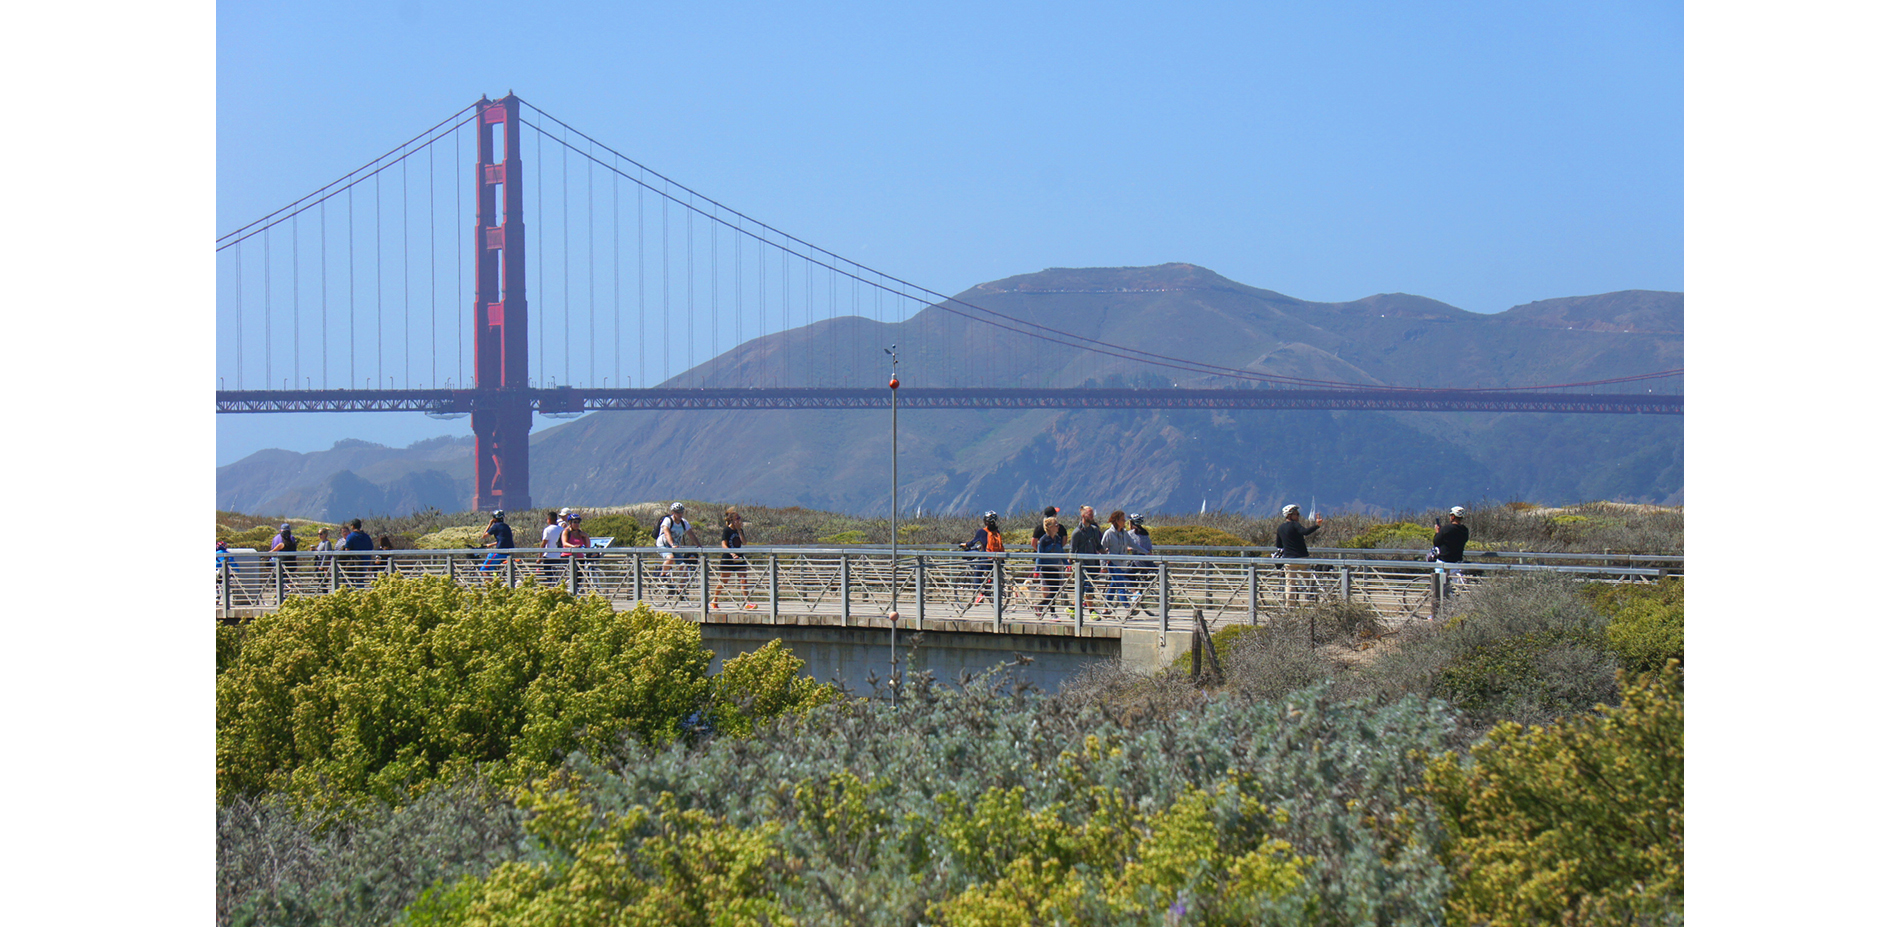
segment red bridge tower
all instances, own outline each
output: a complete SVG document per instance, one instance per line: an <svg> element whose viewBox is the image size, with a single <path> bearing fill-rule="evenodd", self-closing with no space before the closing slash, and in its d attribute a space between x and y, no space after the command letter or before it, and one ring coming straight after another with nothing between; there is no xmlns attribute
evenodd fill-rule
<svg viewBox="0 0 1900 927"><path fill-rule="evenodd" d="M477 133L474 326L474 391L471 424L476 436L474 511L533 509L529 488L529 436L531 421L527 341L525 235L518 99L512 93L494 102L484 97L478 104ZM503 159L496 160L495 126L501 128ZM497 223L497 187L501 188L501 218Z"/></svg>

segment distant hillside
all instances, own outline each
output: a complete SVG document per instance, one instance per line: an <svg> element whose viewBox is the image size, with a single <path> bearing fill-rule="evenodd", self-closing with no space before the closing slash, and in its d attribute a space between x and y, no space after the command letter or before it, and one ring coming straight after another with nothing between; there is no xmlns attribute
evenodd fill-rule
<svg viewBox="0 0 1900 927"><path fill-rule="evenodd" d="M1682 498L1682 420L1678 417L1594 415L1272 412L1237 413L1072 411L912 412L900 415L900 506L940 511L1012 510L1054 503L1178 510L1207 506L1257 513L1296 499L1323 507L1407 508L1520 498L1559 504L1592 499L1679 504ZM1238 283L1191 264L1140 268L1053 269L978 285L957 298L1030 322L1091 339L1236 368L1319 380L1411 386L1514 386L1584 382L1682 366L1682 294L1635 291L1540 301L1492 315L1474 314L1421 296L1384 294L1344 303L1314 303ZM599 505L674 496L865 512L889 505L889 417L877 412L740 412L595 413L536 434L532 440L533 494L538 505ZM902 377L908 386L1053 384L1240 386L1233 378L1187 375L1012 335L938 306L895 324L848 316L756 339L670 380L666 386L831 385L881 383L889 371L884 345L908 346ZM219 470L219 508L299 514L416 501L450 510L469 504L470 446L430 441L404 451L342 444L321 454L262 453ZM995 371L1020 366L1032 371L1004 381Z"/></svg>
<svg viewBox="0 0 1900 927"><path fill-rule="evenodd" d="M440 438L419 442L401 450L350 439L339 441L329 450L304 454L281 450L261 451L217 470L217 506L220 510L273 513L331 521L373 514L403 514L432 507L446 511L466 509L473 494L472 435L462 439Z"/></svg>

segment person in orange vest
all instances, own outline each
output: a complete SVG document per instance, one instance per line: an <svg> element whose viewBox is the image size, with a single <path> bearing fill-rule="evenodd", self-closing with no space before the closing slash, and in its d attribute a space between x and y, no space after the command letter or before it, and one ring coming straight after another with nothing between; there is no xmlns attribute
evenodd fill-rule
<svg viewBox="0 0 1900 927"><path fill-rule="evenodd" d="M1004 549L1003 534L998 526L999 516L996 511L986 511L982 517L982 523L970 541L960 544L959 549L967 551L978 550L1000 554ZM973 560L969 581L979 589L974 604L981 604L984 599L984 589L988 587L996 570L1000 569L1002 560L998 557L984 560Z"/></svg>

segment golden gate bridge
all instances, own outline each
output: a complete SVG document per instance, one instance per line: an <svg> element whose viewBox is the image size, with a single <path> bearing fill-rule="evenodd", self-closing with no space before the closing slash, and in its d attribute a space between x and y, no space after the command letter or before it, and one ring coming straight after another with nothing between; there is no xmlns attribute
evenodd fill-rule
<svg viewBox="0 0 1900 927"><path fill-rule="evenodd" d="M620 410L816 409L1174 409L1430 411L1683 414L1682 394L1605 390L1620 384L1681 380L1681 368L1586 382L1503 388L1392 387L1276 375L1112 343L973 304L870 268L704 197L512 95L481 100L331 183L221 237L220 303L229 307L230 325L220 325L218 413L400 411L469 417L477 439L475 509L531 509L527 443L533 416ZM1141 381L1127 388L1054 384L1035 369L1038 352L1057 346L1087 353ZM899 323L922 344L909 350L907 383L894 397L876 372L878 348ZM762 337L801 328L809 334L765 350ZM526 171L523 129L533 133L535 171ZM1161 386L1184 377L1223 384L1217 388ZM529 219L539 230L530 254Z"/></svg>

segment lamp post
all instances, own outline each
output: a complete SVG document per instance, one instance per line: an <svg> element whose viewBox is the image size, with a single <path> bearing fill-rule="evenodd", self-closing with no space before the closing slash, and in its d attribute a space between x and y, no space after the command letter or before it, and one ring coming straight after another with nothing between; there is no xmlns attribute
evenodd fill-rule
<svg viewBox="0 0 1900 927"><path fill-rule="evenodd" d="M898 565L897 542L897 392L900 383L897 375L898 345L894 344L885 350L891 356L892 370L889 386L891 391L891 506L890 529L891 557L891 596L887 615L891 628L891 670L892 704L895 708L897 691L897 669L896 642L899 613L897 609Z"/></svg>

